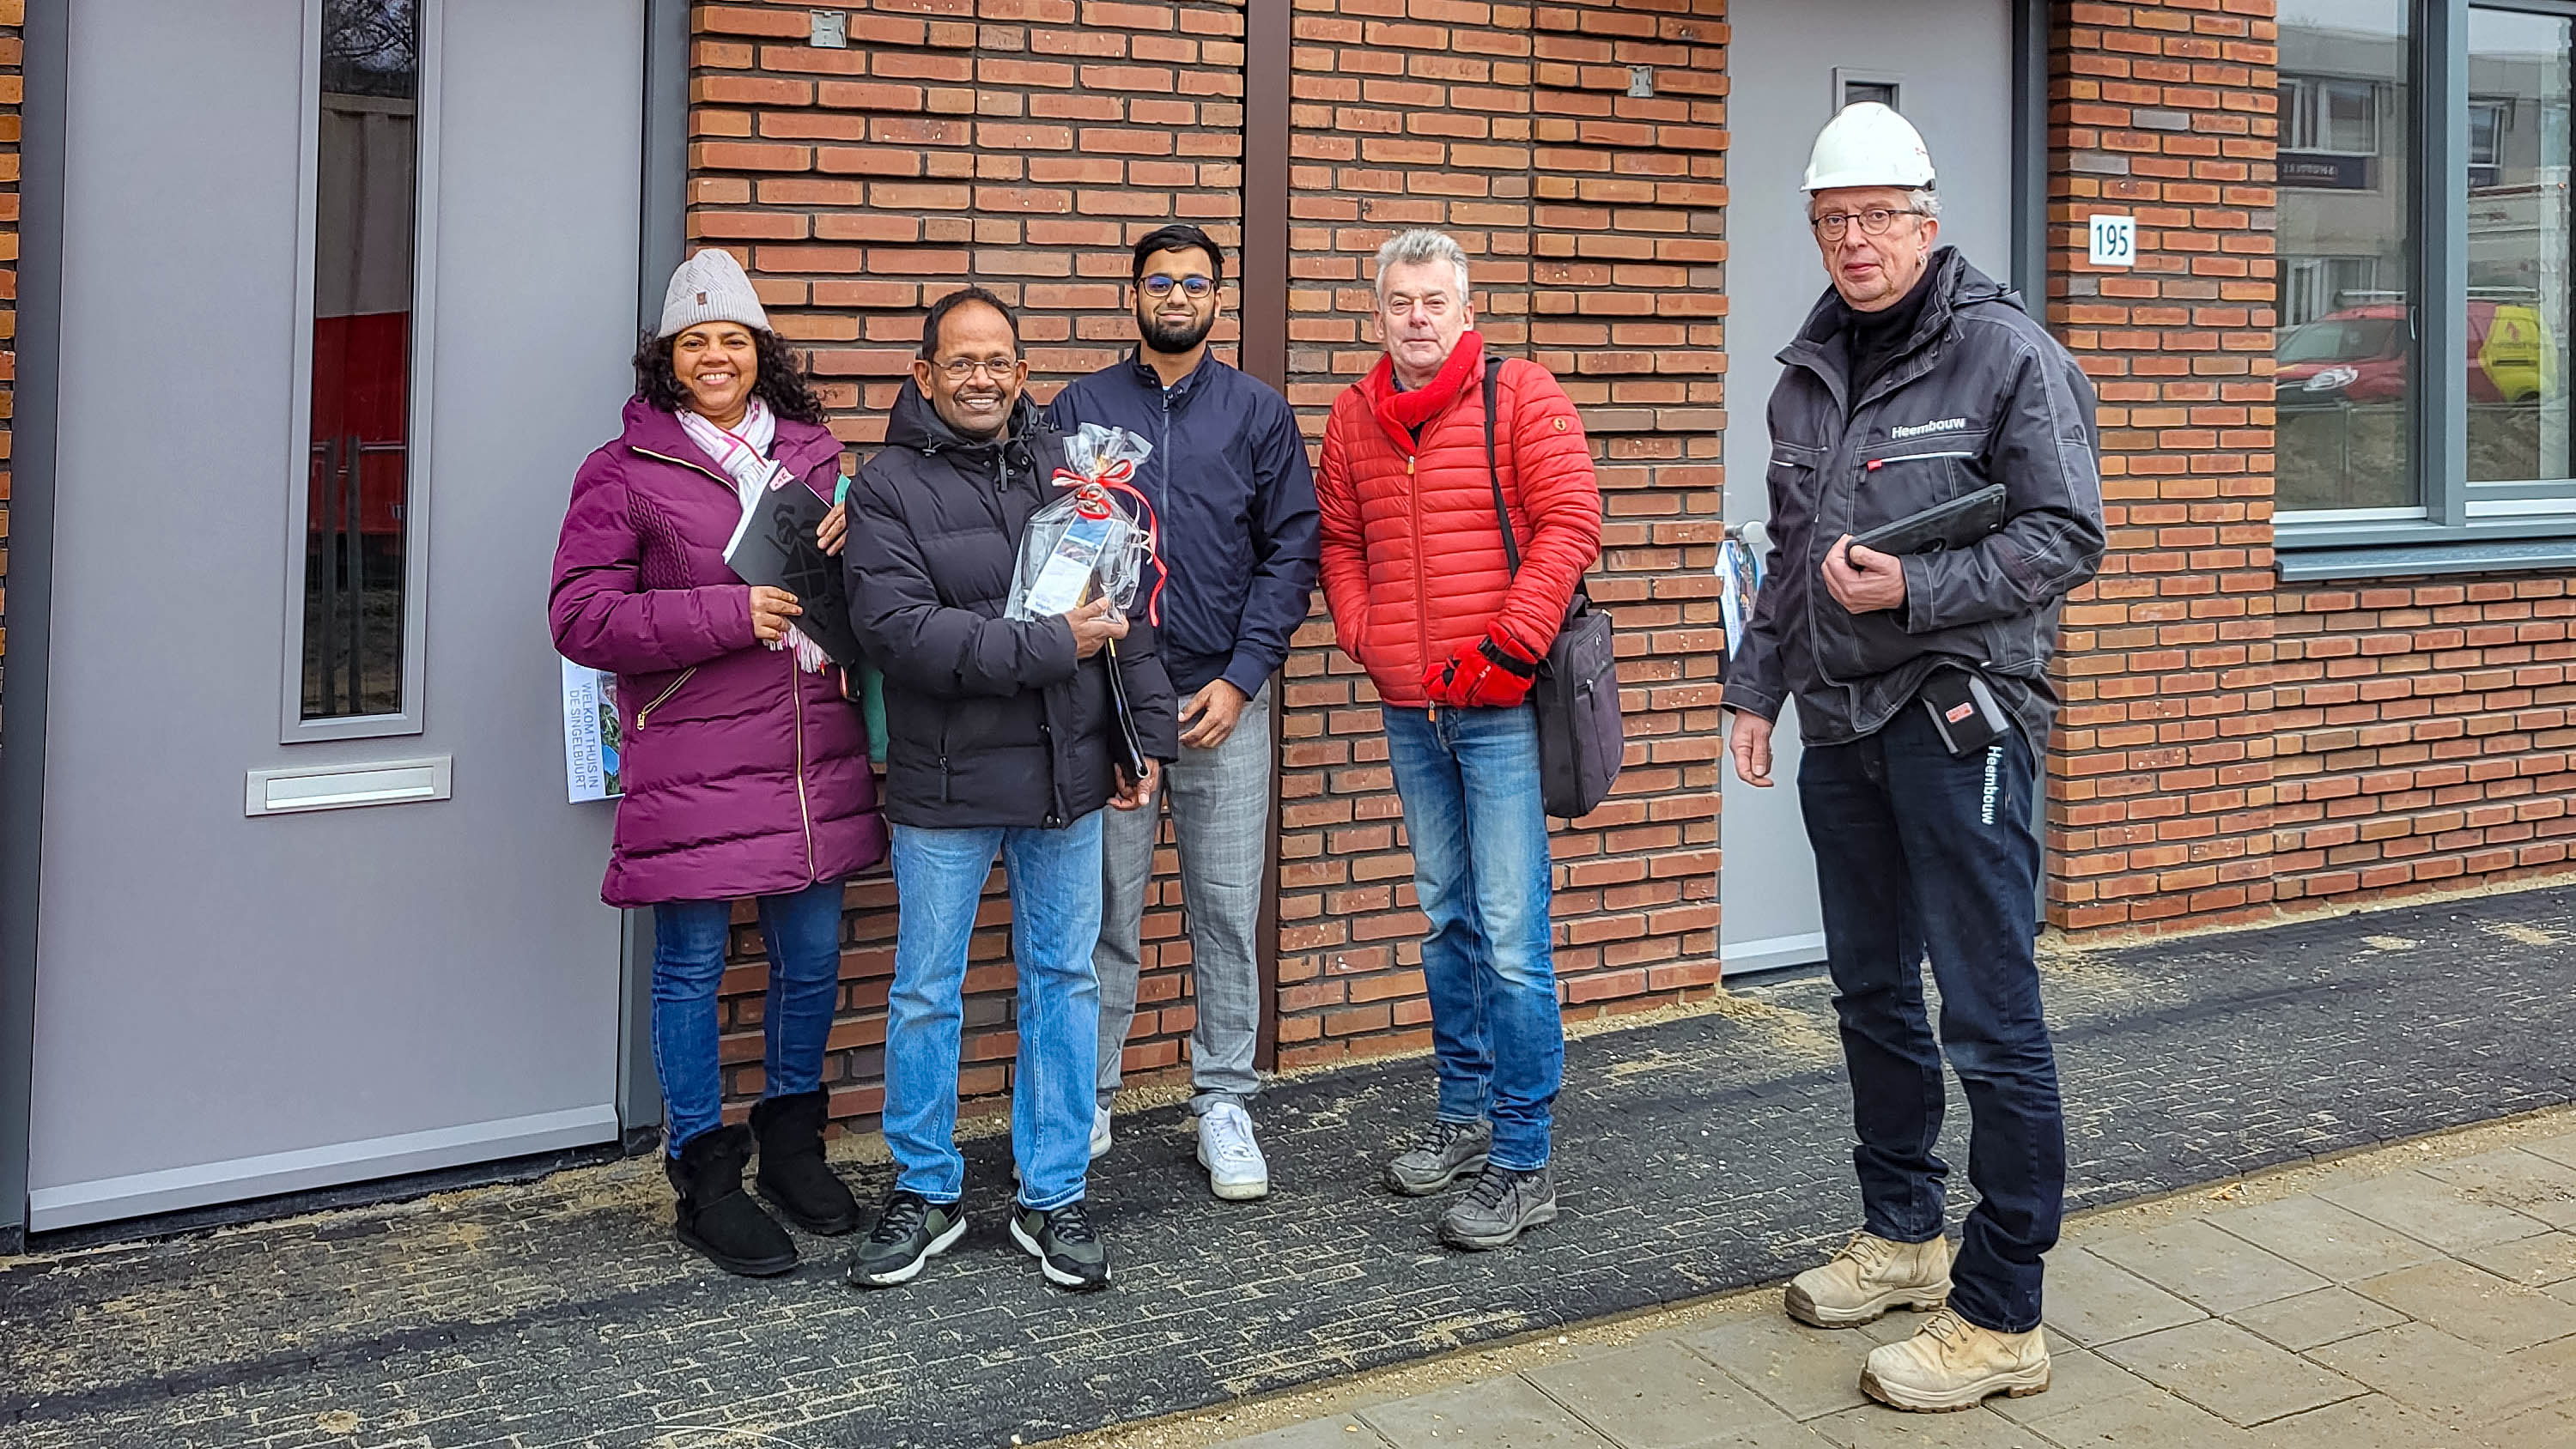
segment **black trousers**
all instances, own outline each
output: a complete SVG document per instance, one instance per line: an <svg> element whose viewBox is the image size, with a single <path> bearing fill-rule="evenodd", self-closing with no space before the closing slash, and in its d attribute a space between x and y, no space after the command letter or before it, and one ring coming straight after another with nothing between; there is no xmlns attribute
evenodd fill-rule
<svg viewBox="0 0 2576 1449"><path fill-rule="evenodd" d="M1961 758L1951 756L1921 706L1909 705L1876 734L1848 744L1806 748L1799 772L1801 807L1817 861L1829 967L1854 1101L1857 1169L1867 1232L1896 1241L1920 1242L1943 1232L1946 1165L1934 1152L1945 1110L1944 1053L1961 1081L1971 1114L1969 1178L1980 1198L1965 1224L1949 1302L1967 1321L2003 1333L2027 1331L2041 1322L2042 1257L2060 1235L2065 1171L2063 1110L2034 958L2034 896L2041 849L2031 826L2034 762L2017 731ZM1920 965L1928 955L1941 996L1938 1047L1928 1018Z"/></svg>

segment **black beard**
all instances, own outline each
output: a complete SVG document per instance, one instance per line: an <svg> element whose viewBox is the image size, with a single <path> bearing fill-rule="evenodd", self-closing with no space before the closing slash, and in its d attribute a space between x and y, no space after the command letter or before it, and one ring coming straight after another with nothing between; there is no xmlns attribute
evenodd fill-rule
<svg viewBox="0 0 2576 1449"><path fill-rule="evenodd" d="M1142 341L1148 350L1166 355L1184 354L1199 346L1212 330L1215 318L1212 312L1208 317L1175 326L1161 321L1158 317L1142 316L1138 319Z"/></svg>

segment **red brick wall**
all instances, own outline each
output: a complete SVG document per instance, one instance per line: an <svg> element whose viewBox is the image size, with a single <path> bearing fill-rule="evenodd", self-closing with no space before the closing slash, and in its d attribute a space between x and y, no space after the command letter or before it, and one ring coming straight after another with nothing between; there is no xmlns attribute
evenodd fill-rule
<svg viewBox="0 0 2576 1449"><path fill-rule="evenodd" d="M2276 279L2270 226L2277 133L2273 0L2061 4L2051 41L2048 319L2099 386L2110 555L2100 578L2069 601L2058 679L2067 701L2050 767L2048 917L2072 930L2149 929L2566 867L2571 833L2570 594L2565 577L2284 589L2273 576L2271 356ZM1556 837L1558 962L1575 1015L1704 992L1716 978L1718 429L1723 425L1724 0L1498 5L1462 0L1298 0L1291 49L1290 393L1314 434L1334 393L1374 360L1368 255L1397 228L1442 225L1470 250L1488 344L1554 369L1584 409L1606 490L1609 547L1592 587L1619 619L1632 754L1617 797ZM1124 244L1169 217L1196 218L1236 242L1244 150L1242 0L884 0L850 9L851 49L808 49L804 5L702 4L693 69L692 235L743 254L785 331L809 343L845 440L871 443L933 297L971 279L1021 303L1040 395L1125 348ZM1428 1036L1410 872L1372 691L1317 617L1299 636L1283 699L1280 1045L1286 1065L1421 1045ZM843 1116L875 1111L893 903L882 881L853 889L848 993L830 1077ZM1130 1070L1171 1067L1190 1021L1176 891L1164 884L1148 917L1150 959ZM996 899L970 977L968 1092L1004 1088L1011 986ZM727 1052L737 1092L757 1087L757 936L746 927ZM2084 217L2104 209L2138 217L2139 265L2102 271L2084 261ZM1628 96L1631 65L1652 67L1653 96Z"/></svg>
<svg viewBox="0 0 2576 1449"><path fill-rule="evenodd" d="M1368 365L1366 253L1401 225L1445 224L1479 257L1491 341L1556 369L1587 413L1610 500L1609 552L1594 589L1623 625L1632 752L1621 794L1559 842L1559 964L1577 1012L1670 997L1715 981L1715 604L1709 578L1717 532L1724 28L1719 0L1530 7L1353 1L1298 13L1292 392L1315 428L1337 385ZM1241 208L1243 20L1240 4L1027 0L889 0L849 9L851 49L808 48L805 5L700 5L692 70L691 237L743 255L782 330L807 343L845 441L872 443L917 340L919 309L956 284L975 280L1019 304L1039 392L1115 358L1133 334L1119 297L1129 241L1170 218L1199 220L1232 245ZM1282 1062L1401 1047L1423 1039L1415 909L1370 693L1319 623L1302 633L1283 702ZM853 888L846 1007L827 1074L843 1116L876 1110L892 927L891 893L881 880ZM1190 1024L1176 890L1166 880L1148 912L1149 962L1129 1068L1170 1067ZM1011 1038L1002 905L993 900L969 985L968 1093L1001 1090ZM757 1089L759 946L744 912L725 1048L736 1093ZM1656 97L1626 98L1630 63L1657 67Z"/></svg>
<svg viewBox="0 0 2576 1449"><path fill-rule="evenodd" d="M2066 702L2050 772L2048 918L2064 928L2125 927L2262 912L2273 902L2274 610L2272 560L2271 356L2276 278L2269 221L2277 140L2272 0L2168 0L2164 3L2063 5L2052 37L2049 133L2050 322L2099 387L2104 497L2112 551L2096 581L2068 601L2058 675ZM2085 217L2100 210L2137 217L2139 261L2133 270L2097 270L2087 262Z"/></svg>
<svg viewBox="0 0 2576 1449"><path fill-rule="evenodd" d="M1109 363L1133 337L1121 297L1133 240L1173 218L1199 222L1230 247L1239 239L1244 23L1240 2L1124 3L1120 0L883 0L848 6L848 49L812 49L807 4L706 4L695 8L688 227L693 245L724 245L744 259L779 330L805 344L840 436L861 451L882 437L882 420L917 348L921 310L957 285L981 283L1021 309L1023 341L1041 402L1066 379ZM881 1103L883 1012L892 968L893 892L881 874L851 889L843 1012L825 1074L839 1116L872 1115ZM969 1096L1002 1092L1014 1047L1005 906L994 886L972 951L963 1087ZM1148 911L1149 969L1133 1061L1142 1068L1174 1063L1192 1017L1182 998L1176 888L1163 884L1172 902ZM727 1086L738 1096L759 1089L761 945L746 908L728 983ZM1228 353L1237 331L1229 320L1217 338Z"/></svg>
<svg viewBox="0 0 2576 1449"><path fill-rule="evenodd" d="M745 258L782 331L806 344L846 441L872 443L915 351L921 311L940 295L973 281L1023 309L1022 334L1041 401L1064 379L1105 366L1133 337L1121 296L1133 240L1170 219L1197 221L1232 245L1240 212L1243 32L1240 2L1132 3L1110 0L888 0L848 7L849 49L811 49L805 4L708 4L694 12L689 231L694 243L730 246Z"/></svg>
<svg viewBox="0 0 2576 1449"><path fill-rule="evenodd" d="M2502 575L2284 586L2272 574L2271 348L2276 282L2269 225L2277 125L2273 0L2064 5L2053 40L2051 110L2051 319L2101 388L2105 494L2114 550L2099 581L2070 602L2061 675L2068 697L2052 782L2050 919L2069 928L2134 928L2218 920L2564 871L2576 835L2570 578ZM2135 213L2142 255L2134 272L2098 271L2085 262L2084 216L2097 209Z"/></svg>
<svg viewBox="0 0 2576 1449"><path fill-rule="evenodd" d="M2376 898L2565 870L2576 840L2576 677L2575 598L2567 574L2390 580L2283 589L2278 614L2276 806L2278 894L2299 905Z"/></svg>
<svg viewBox="0 0 2576 1449"><path fill-rule="evenodd" d="M1292 34L1291 393L1315 435L1337 391L1374 362L1370 253L1395 230L1425 224L1449 229L1472 256L1482 332L1491 347L1549 366L1585 413L1609 515L1604 559L1591 588L1618 619L1630 755L1616 796L1556 838L1556 958L1571 1016L1645 1006L1716 981L1717 609L1711 572L1719 535L1725 30L1723 0L1614 0L1529 6L1426 0L1300 0ZM1280 1061L1294 1064L1427 1044L1416 904L1373 691L1318 615L1289 663L1284 767ZM1653 97L1628 97L1631 64L1654 67Z"/></svg>

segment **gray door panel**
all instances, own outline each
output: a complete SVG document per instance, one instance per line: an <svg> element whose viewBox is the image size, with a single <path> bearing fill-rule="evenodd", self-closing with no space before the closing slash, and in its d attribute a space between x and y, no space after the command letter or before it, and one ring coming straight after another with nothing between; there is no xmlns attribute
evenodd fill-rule
<svg viewBox="0 0 2576 1449"><path fill-rule="evenodd" d="M572 470L616 426L636 298L642 8L622 0L452 0L432 6L436 224L421 253L432 358L415 387L414 546L427 549L423 732L404 737L279 744L291 491L300 479L295 353L304 23L300 0L78 0L70 47L60 478L31 1165L31 1225L42 1229L614 1138L621 922L596 899L610 822L607 807L565 803L555 662L543 625L547 568ZM243 806L249 770L448 757L453 793L443 800L250 819Z"/></svg>
<svg viewBox="0 0 2576 1449"><path fill-rule="evenodd" d="M1828 285L1798 190L1814 135L1834 112L1838 68L1847 82L1896 82L1900 108L1924 135L1933 156L1943 208L1942 237L1991 276L2010 276L2011 30L2007 0L1739 0L1730 10L1729 268L1729 407L1725 441L1725 516L1731 524L1769 516L1764 476L1769 450L1764 404L1780 370L1774 359ZM1724 771L1721 953L1729 974L1820 961L1824 955L1813 862L1794 786L1799 756L1794 702L1784 710L1775 739L1774 788L1756 790Z"/></svg>

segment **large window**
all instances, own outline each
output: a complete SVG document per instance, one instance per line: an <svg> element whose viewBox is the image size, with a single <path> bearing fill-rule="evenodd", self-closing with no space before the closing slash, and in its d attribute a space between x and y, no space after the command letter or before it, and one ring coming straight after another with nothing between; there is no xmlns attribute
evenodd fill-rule
<svg viewBox="0 0 2576 1449"><path fill-rule="evenodd" d="M2279 540L2285 569L2294 576L2488 567L2576 557L2576 418L2571 420L2565 360L2576 320L2576 221L2569 190L2576 149L2576 0L2281 0L2280 326L2275 355Z"/></svg>

